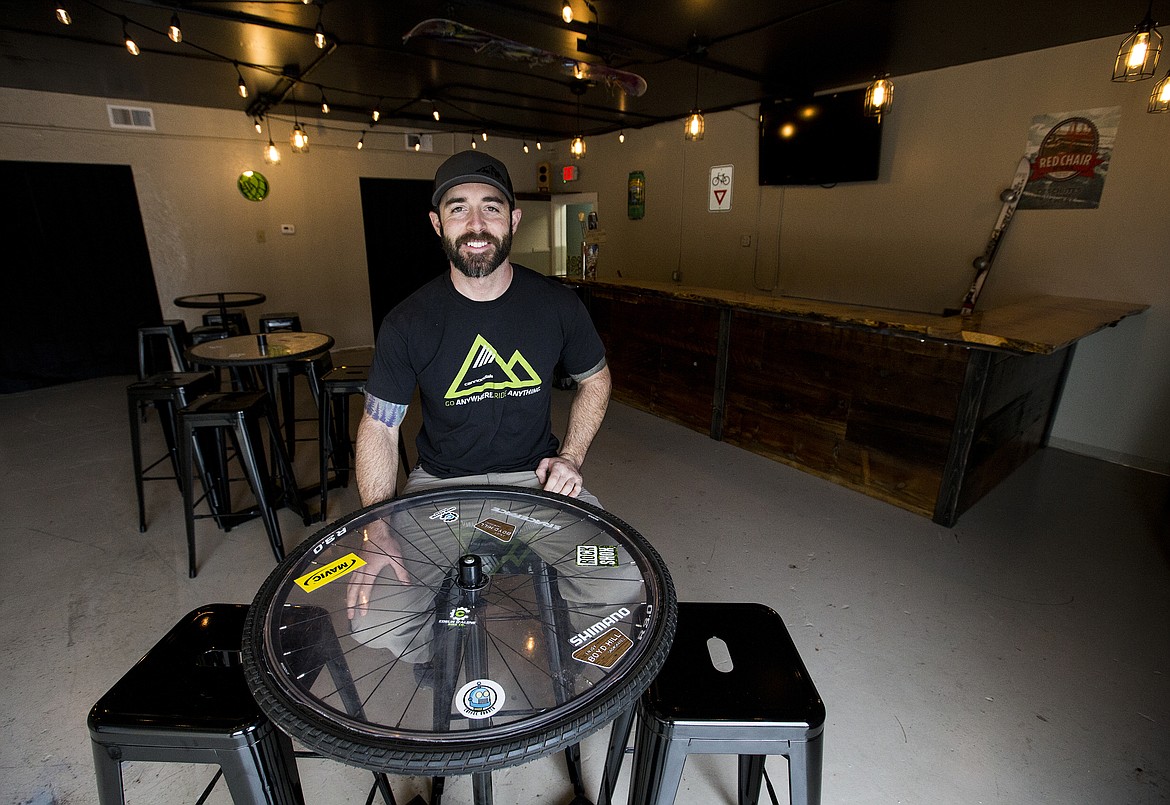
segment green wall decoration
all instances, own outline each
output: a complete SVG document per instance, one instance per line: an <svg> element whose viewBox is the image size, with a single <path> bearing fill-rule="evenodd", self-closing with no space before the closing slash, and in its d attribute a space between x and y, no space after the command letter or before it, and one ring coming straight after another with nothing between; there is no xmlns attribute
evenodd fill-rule
<svg viewBox="0 0 1170 805"><path fill-rule="evenodd" d="M258 171L246 170L238 177L237 186L242 196L248 200L258 202L264 200L269 193L270 187L268 180Z"/></svg>

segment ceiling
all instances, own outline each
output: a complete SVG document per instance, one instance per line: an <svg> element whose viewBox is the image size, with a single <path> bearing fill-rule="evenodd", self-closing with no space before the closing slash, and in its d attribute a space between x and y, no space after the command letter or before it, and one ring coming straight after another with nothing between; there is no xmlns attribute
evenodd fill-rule
<svg viewBox="0 0 1170 805"><path fill-rule="evenodd" d="M560 18L561 0L318 0L308 4L293 0L151 2L147 0L64 0L73 24L58 24L51 0L0 0L0 85L131 101L235 109L252 116L323 118L318 124L360 130L370 127L372 109L381 111L380 126L435 131L485 132L522 139L554 140L640 127L685 117L696 104L705 112L862 84L877 74L900 75L1113 35L1121 41L1147 10L1138 0L864 0L570 0L577 19L567 26ZM442 17L574 61L636 73L646 80L646 91L637 97L600 78L576 80L560 60L516 61L491 48L480 51L462 44L404 35L421 21ZM165 35L173 14L180 20L183 41L175 45ZM123 45L123 26L143 52L134 58ZM313 41L318 25L326 33L326 47L318 50ZM1170 0L1158 0L1153 9L1170 19ZM236 93L240 76L250 92L246 100ZM320 111L323 96L332 110L325 119Z"/></svg>

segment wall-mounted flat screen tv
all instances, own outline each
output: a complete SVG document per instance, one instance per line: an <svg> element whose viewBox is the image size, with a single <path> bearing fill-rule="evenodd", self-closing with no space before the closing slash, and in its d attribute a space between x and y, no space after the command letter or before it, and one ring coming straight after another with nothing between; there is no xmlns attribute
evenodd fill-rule
<svg viewBox="0 0 1170 805"><path fill-rule="evenodd" d="M802 100L765 101L761 104L759 138L759 185L828 185L845 182L875 181L878 177L881 145L881 121L863 113L864 89L822 95Z"/></svg>

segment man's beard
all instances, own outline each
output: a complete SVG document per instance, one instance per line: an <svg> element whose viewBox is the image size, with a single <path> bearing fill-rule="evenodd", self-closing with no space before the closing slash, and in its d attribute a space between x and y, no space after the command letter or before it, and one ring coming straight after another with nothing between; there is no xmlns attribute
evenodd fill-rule
<svg viewBox="0 0 1170 805"><path fill-rule="evenodd" d="M461 273L470 278L483 278L493 273L508 257L512 242L512 235L510 229L501 240L488 233L466 233L454 242L444 234L441 239L444 252L450 261ZM494 246L493 250L480 254L466 255L459 249L464 243L474 240L486 241Z"/></svg>

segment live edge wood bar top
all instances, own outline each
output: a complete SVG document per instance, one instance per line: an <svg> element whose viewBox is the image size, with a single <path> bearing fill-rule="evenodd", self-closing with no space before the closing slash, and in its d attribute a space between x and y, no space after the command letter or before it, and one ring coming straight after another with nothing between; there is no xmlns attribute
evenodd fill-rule
<svg viewBox="0 0 1170 805"><path fill-rule="evenodd" d="M1045 443L1077 340L1147 309L1145 305L1045 295L964 318L641 281L569 281L583 298L606 345L616 399L736 445L949 525Z"/></svg>

